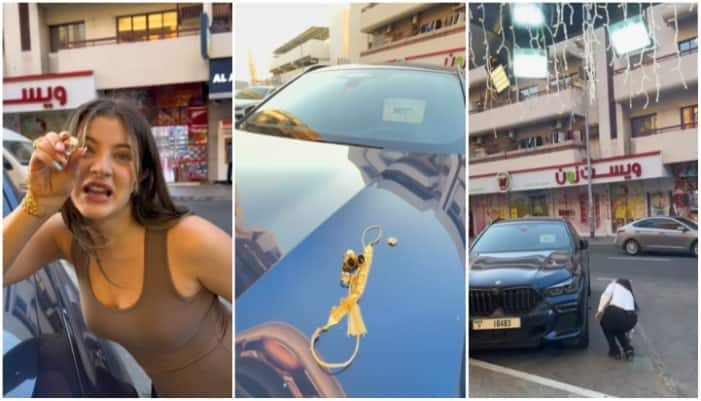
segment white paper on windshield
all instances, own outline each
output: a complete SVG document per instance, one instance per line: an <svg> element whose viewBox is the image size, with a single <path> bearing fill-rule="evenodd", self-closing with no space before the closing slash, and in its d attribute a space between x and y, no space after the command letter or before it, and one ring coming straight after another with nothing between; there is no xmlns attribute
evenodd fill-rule
<svg viewBox="0 0 701 401"><path fill-rule="evenodd" d="M403 98L385 98L384 103L383 120L390 122L397 122L414 124L418 124L422 123L426 106L426 102L422 100Z"/></svg>
<svg viewBox="0 0 701 401"><path fill-rule="evenodd" d="M540 236L540 243L543 244L551 244L555 243L556 239L555 235L549 234L543 234L541 235Z"/></svg>

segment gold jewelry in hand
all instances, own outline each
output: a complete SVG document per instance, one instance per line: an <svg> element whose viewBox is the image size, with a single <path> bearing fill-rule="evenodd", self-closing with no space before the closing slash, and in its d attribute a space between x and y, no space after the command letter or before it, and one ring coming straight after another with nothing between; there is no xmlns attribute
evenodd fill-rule
<svg viewBox="0 0 701 401"><path fill-rule="evenodd" d="M45 215L39 212L39 205L37 201L34 196L33 192L30 186L27 191L21 203L21 206L24 211L31 216L39 218L43 218Z"/></svg>
<svg viewBox="0 0 701 401"><path fill-rule="evenodd" d="M315 361L321 366L328 369L337 368L341 369L350 365L358 354L360 337L368 333L358 303L364 292L367 282L373 258L373 248L379 241L382 235L382 230L379 224L365 228L361 241L364 248L362 255L356 255L353 250L347 250L343 258L341 276L341 286L349 288L346 296L340 300L339 304L331 308L329 316L325 325L316 329L311 337L310 348ZM340 322L347 314L348 322L347 334L356 338L356 342L354 351L350 358L344 362L338 363L330 363L325 361L318 356L315 349L315 344L321 334ZM375 240L369 242L365 242L365 235L372 229L377 230L378 234Z"/></svg>

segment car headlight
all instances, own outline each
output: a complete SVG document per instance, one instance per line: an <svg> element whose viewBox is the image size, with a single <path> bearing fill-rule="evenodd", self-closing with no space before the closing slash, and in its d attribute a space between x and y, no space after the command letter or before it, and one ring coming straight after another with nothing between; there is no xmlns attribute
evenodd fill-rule
<svg viewBox="0 0 701 401"><path fill-rule="evenodd" d="M577 275L565 281L556 284L545 289L545 293L547 296L554 297L559 296L565 294L570 294L575 293L578 289L581 275Z"/></svg>

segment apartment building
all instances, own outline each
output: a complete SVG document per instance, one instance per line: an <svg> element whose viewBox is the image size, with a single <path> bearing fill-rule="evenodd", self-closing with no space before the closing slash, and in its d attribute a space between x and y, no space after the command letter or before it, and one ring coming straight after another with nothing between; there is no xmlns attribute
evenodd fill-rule
<svg viewBox="0 0 701 401"><path fill-rule="evenodd" d="M50 130L61 130L71 111L84 102L102 96L129 98L136 102L153 127L168 181L213 181L226 179L226 145L231 142L232 99L232 4L190 3L124 3L120 4L60 3L5 3L3 7L4 112L3 124L33 139Z"/></svg>
<svg viewBox="0 0 701 401"><path fill-rule="evenodd" d="M466 68L465 49L466 3L352 3L350 14L351 33L350 38L351 61L357 63L379 63L406 62Z"/></svg>
<svg viewBox="0 0 701 401"><path fill-rule="evenodd" d="M278 85L287 82L308 67L317 64L329 64L330 60L329 41L329 27L312 26L288 41L273 51L273 60L270 66L270 72L273 76L273 82Z"/></svg>
<svg viewBox="0 0 701 401"><path fill-rule="evenodd" d="M619 227L643 216L676 215L697 218L698 130L697 4L656 4L645 9L642 16L652 39L652 47L628 56L616 57L611 49L606 27L595 28L589 65L596 75L585 75L585 46L582 35L555 43L547 48L548 73L545 79L517 79L511 74L509 88L498 94L490 84L483 54L499 49L501 38L495 31L485 30L477 20L471 22L470 31L475 49L469 72L469 160L470 234L475 235L493 220L532 216L559 216L569 218L581 234L589 234L585 131L585 120L589 120L595 231L597 235L613 235ZM480 45L488 42L490 50Z"/></svg>

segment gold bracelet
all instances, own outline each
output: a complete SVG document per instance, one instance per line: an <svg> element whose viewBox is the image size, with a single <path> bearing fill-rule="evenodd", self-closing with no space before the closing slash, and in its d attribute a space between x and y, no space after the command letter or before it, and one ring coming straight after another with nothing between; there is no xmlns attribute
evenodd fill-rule
<svg viewBox="0 0 701 401"><path fill-rule="evenodd" d="M44 214L39 213L39 206L30 187L28 189L21 203L21 206L24 211L31 216L39 218L43 218Z"/></svg>

